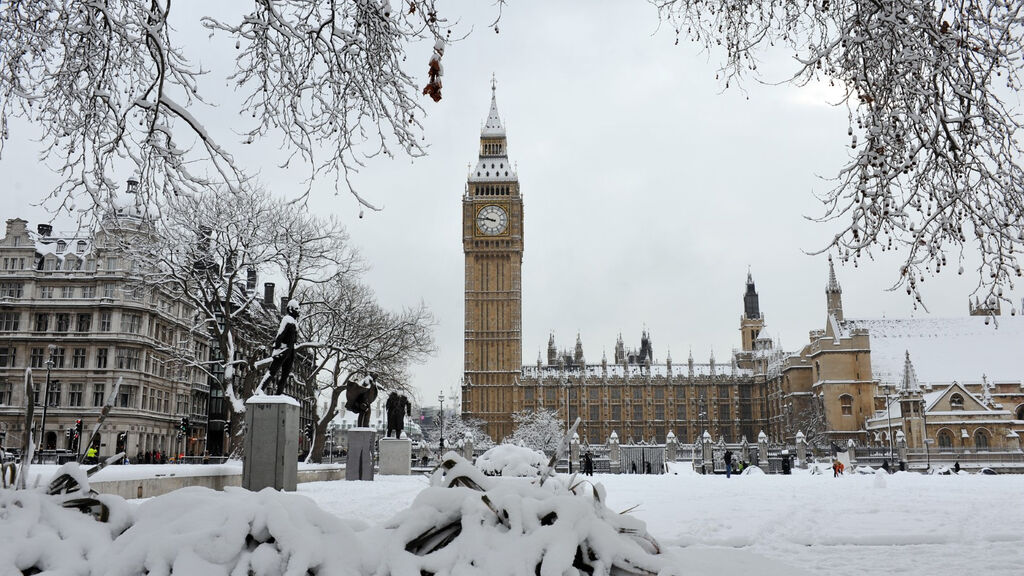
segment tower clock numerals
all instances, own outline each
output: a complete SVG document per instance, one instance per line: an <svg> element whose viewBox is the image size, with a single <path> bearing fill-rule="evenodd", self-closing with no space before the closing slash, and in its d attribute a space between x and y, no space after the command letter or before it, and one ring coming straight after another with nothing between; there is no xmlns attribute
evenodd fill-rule
<svg viewBox="0 0 1024 576"><path fill-rule="evenodd" d="M477 228L482 234L490 236L501 234L506 230L508 223L508 217L506 212L502 207L495 205L487 205L480 209L477 214L476 221Z"/></svg>

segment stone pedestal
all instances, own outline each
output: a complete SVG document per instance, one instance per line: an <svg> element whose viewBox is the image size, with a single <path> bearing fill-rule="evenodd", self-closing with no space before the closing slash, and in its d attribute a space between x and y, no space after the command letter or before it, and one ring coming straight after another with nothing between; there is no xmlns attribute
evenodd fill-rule
<svg viewBox="0 0 1024 576"><path fill-rule="evenodd" d="M714 474L713 445L711 437L709 433L705 431L702 437L702 474Z"/></svg>
<svg viewBox="0 0 1024 576"><path fill-rule="evenodd" d="M767 435L762 431L759 432L758 439L758 466L765 468L768 466L768 450L769 444Z"/></svg>
<svg viewBox="0 0 1024 576"><path fill-rule="evenodd" d="M409 475L411 472L411 440L403 438L403 439L386 438L379 441L379 473L382 475Z"/></svg>
<svg viewBox="0 0 1024 576"><path fill-rule="evenodd" d="M798 467L805 468L807 467L807 447L805 439L802 433L798 433L796 441L797 454L798 464L797 462Z"/></svg>
<svg viewBox="0 0 1024 576"><path fill-rule="evenodd" d="M376 432L373 428L352 428L347 431L348 447L348 452L346 464L346 480L361 480L372 481L374 476L373 455Z"/></svg>
<svg viewBox="0 0 1024 576"><path fill-rule="evenodd" d="M297 477L299 422L299 403L289 396L272 396L260 395L250 398L246 403L246 433L244 443L245 456L243 463L242 487L254 491L269 487L279 490L296 491Z"/></svg>

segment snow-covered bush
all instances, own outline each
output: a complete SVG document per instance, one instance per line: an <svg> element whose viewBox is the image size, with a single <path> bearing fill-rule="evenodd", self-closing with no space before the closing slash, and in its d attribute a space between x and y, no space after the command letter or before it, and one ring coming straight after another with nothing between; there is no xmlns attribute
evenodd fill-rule
<svg viewBox="0 0 1024 576"><path fill-rule="evenodd" d="M511 443L541 451L549 455L554 454L559 447L563 439L565 431L565 422L559 418L555 411L543 410L523 410L512 415L515 426L513 434L506 440Z"/></svg>
<svg viewBox="0 0 1024 576"><path fill-rule="evenodd" d="M582 574L616 574L647 575L676 573L672 559L661 553L660 546L647 532L643 522L629 515L612 511L605 504L604 488L600 484L574 483L566 476L538 479L488 477L463 458L450 451L431 479L431 486L418 495L410 508L396 515L385 527L391 532L390 574L539 574L543 575Z"/></svg>
<svg viewBox="0 0 1024 576"><path fill-rule="evenodd" d="M475 464L485 474L491 476L506 476L536 477L545 465L548 459L543 453L529 448L506 443L491 448L477 458Z"/></svg>
<svg viewBox="0 0 1024 576"><path fill-rule="evenodd" d="M605 507L604 487L563 477L511 478L488 477L468 462L450 451L430 482L409 507L381 526L368 527L363 521L341 519L325 511L305 496L266 489L256 493L235 487L219 492L199 487L185 488L138 503L107 495L91 496L103 506L105 522L71 507L89 493L86 472L72 463L64 472L74 480L67 494L47 494L48 488L28 490L0 490L0 574L51 573L72 576L118 576L186 574L276 576L391 574L526 574L559 575L568 573L652 575L673 573L675 559L663 554L640 520Z"/></svg>

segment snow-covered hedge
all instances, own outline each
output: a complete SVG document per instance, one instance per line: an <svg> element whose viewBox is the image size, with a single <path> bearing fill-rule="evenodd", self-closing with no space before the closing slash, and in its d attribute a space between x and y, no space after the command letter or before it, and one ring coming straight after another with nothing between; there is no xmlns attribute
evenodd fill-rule
<svg viewBox="0 0 1024 576"><path fill-rule="evenodd" d="M536 477L545 465L548 459L542 452L525 447L509 444L502 444L493 447L477 457L475 464L481 471L490 476L506 476Z"/></svg>
<svg viewBox="0 0 1024 576"><path fill-rule="evenodd" d="M44 490L0 490L0 574L52 573L61 575L162 576L173 574L285 576L388 574L610 574L671 574L674 567L639 519L607 509L602 486L582 482L569 486L570 478L491 478L451 451L430 482L409 507L383 525L370 527L360 520L344 520L326 512L305 496L266 489L257 493L232 487L220 492L198 487L186 488L139 503L107 495L95 497L106 506L106 523L65 505L89 495L88 480L82 470L71 470L82 491L51 496Z"/></svg>

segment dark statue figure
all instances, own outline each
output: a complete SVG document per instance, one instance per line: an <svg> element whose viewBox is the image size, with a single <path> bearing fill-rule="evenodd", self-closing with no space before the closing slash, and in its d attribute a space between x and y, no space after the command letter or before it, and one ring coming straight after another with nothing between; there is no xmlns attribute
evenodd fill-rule
<svg viewBox="0 0 1024 576"><path fill-rule="evenodd" d="M385 407L387 418L387 428L385 437L390 437L392 430L395 432L395 438L400 440L404 427L404 420L406 416L411 416L411 404L406 396L395 392L391 392L386 402Z"/></svg>
<svg viewBox="0 0 1024 576"><path fill-rule="evenodd" d="M379 395L374 376L355 373L348 378L346 385L346 410L358 414L357 427L365 428L369 426L370 420L370 411L372 404Z"/></svg>
<svg viewBox="0 0 1024 576"><path fill-rule="evenodd" d="M267 379L272 382L277 378L277 385L275 394L279 395L283 394L291 372L295 353L295 347L298 337L297 320L299 316L299 304L293 300L286 305L286 314L282 319L273 347L272 355L273 359ZM278 379L279 370L280 374Z"/></svg>

